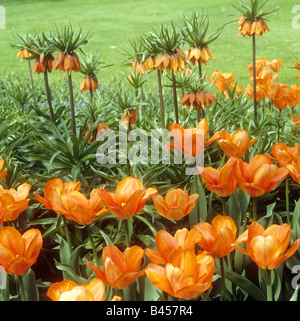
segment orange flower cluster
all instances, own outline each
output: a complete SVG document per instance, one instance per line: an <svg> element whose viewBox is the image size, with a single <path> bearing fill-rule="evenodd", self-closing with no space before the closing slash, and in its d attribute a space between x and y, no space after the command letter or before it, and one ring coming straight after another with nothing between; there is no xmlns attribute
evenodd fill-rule
<svg viewBox="0 0 300 321"><path fill-rule="evenodd" d="M177 48L176 53L172 54L172 55L165 53L162 54L155 59L155 64L154 68L163 71L172 71L177 74L184 68L186 64L185 57L183 53L180 48ZM150 69L151 64L149 62L149 58L148 60L148 68Z"/></svg>
<svg viewBox="0 0 300 321"><path fill-rule="evenodd" d="M212 72L212 77L210 78L206 75L207 80L212 83L214 84L218 91L228 98L230 97L230 95L229 91L233 91L234 90L237 95L241 95L244 91L244 87L240 87L236 84L234 84L234 76L233 71L230 73L223 73L217 69Z"/></svg>
<svg viewBox="0 0 300 321"><path fill-rule="evenodd" d="M96 91L94 90L98 89L98 80L96 76L93 77L87 76L83 78L80 85L80 90L83 91L89 91L87 90Z"/></svg>
<svg viewBox="0 0 300 321"><path fill-rule="evenodd" d="M21 59L28 58L32 57L32 54L30 53L25 49L20 49L17 54L16 57L21 58Z"/></svg>
<svg viewBox="0 0 300 321"><path fill-rule="evenodd" d="M183 229L177 231L174 237L164 231L158 231L156 238L156 245L159 252L156 252L150 249L146 249L146 254L155 264L150 263L146 268L146 274L154 286L175 297L187 300L191 300L210 288L212 284L212 279L214 272L214 261L212 257L205 252L197 255L195 252L195 245L202 236L195 230L188 231L187 229ZM158 265L163 263L164 266Z"/></svg>
<svg viewBox="0 0 300 321"><path fill-rule="evenodd" d="M36 73L40 74L41 73L45 73L46 71L51 72L52 70L52 65L54 58L52 55L45 56L44 54L41 54L38 60L37 58L33 66L33 72Z"/></svg>
<svg viewBox="0 0 300 321"><path fill-rule="evenodd" d="M278 59L267 61L262 57L256 61L256 73L257 87L256 85L257 93L257 101L260 101L267 97L273 104L277 109L284 109L288 106L295 107L299 104L300 100L300 85L294 84L289 87L282 83L274 82L278 76L278 72L282 64L282 60ZM253 90L253 85L248 85L247 90L247 94L253 101L254 97ZM250 78L253 82L253 65L248 65L248 69L251 75ZM273 72L277 72L274 76ZM270 69L266 68L269 67Z"/></svg>
<svg viewBox="0 0 300 321"><path fill-rule="evenodd" d="M270 31L264 19L258 19L253 21L249 20L243 15L244 16L241 16L238 22L239 29L238 31L238 35L243 35L244 38L246 35L251 37L251 36L255 35L262 36L265 32Z"/></svg>
<svg viewBox="0 0 300 321"><path fill-rule="evenodd" d="M212 103L216 101L216 97L212 94L208 92L199 91L201 92L191 93L186 93L183 97L181 102L183 106L187 106L189 107L189 111L191 111L192 107L195 107L197 110L204 109L204 107L208 108L210 107Z"/></svg>
<svg viewBox="0 0 300 321"><path fill-rule="evenodd" d="M185 51L185 55L186 55L188 60L194 65L199 62L202 63L207 64L210 58L216 59L214 58L216 58L211 52L208 47L209 46L206 46L202 48L196 48L188 49Z"/></svg>
<svg viewBox="0 0 300 321"><path fill-rule="evenodd" d="M57 213L64 215L67 219L71 219L82 225L88 225L92 223L96 217L108 211L102 207L102 202L97 190L94 188L90 194L90 199L87 199L83 194L79 192L80 183L70 182L63 183L59 178L48 181L45 186L44 197L42 197L36 193L34 194L37 200L45 206L46 208L51 209Z"/></svg>
<svg viewBox="0 0 300 321"><path fill-rule="evenodd" d="M64 54L64 52L60 51L55 58L53 64L53 68L56 70L66 71L68 72L75 71L77 72L81 70L81 68L78 56L74 53L70 54L68 53Z"/></svg>

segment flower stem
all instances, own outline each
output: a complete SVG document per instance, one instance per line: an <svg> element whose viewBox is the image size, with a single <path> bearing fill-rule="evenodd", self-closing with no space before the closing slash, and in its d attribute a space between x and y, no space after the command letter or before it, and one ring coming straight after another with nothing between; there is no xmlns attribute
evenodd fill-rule
<svg viewBox="0 0 300 321"><path fill-rule="evenodd" d="M67 221L64 215L62 215L63 219L64 226L65 232L66 237L69 250L70 255L72 252L72 248L70 235L67 224Z"/></svg>
<svg viewBox="0 0 300 321"><path fill-rule="evenodd" d="M172 80L173 94L174 104L175 120L178 125L179 123L178 109L177 96L176 83L174 71L172 71Z"/></svg>
<svg viewBox="0 0 300 321"><path fill-rule="evenodd" d="M72 81L71 72L68 72L68 79L69 91L70 97L71 113L72 127L73 137L75 140L76 136L76 127L75 114L74 101L73 88Z"/></svg>
<svg viewBox="0 0 300 321"><path fill-rule="evenodd" d="M227 301L226 286L225 280L224 265L224 260L223 262L224 258L222 257L220 258L219 258L221 273L222 283L222 287L223 291L222 294L222 301Z"/></svg>
<svg viewBox="0 0 300 321"><path fill-rule="evenodd" d="M267 301L273 301L272 287L271 278L271 270L267 269L266 268L266 273L267 289Z"/></svg>
<svg viewBox="0 0 300 321"><path fill-rule="evenodd" d="M123 223L125 231L125 243L127 248L130 247L130 241L129 232L129 228L128 223L129 225L128 219L124 219L126 220L123 220Z"/></svg>
<svg viewBox="0 0 300 321"><path fill-rule="evenodd" d="M86 225L86 230L87 228L88 235L92 248L94 259L97 267L100 268L99 258L98 257L97 252L94 241L92 235L91 231L88 225Z"/></svg>
<svg viewBox="0 0 300 321"><path fill-rule="evenodd" d="M225 197L222 197L222 203L223 215L226 216L227 214L226 200Z"/></svg>
<svg viewBox="0 0 300 321"><path fill-rule="evenodd" d="M256 50L255 37L255 33L252 37L252 47L253 53L252 51L253 57L253 84L254 102L254 116L255 122L257 119L257 99L256 82Z"/></svg>
<svg viewBox="0 0 300 321"><path fill-rule="evenodd" d="M157 70L158 82L159 93L160 101L161 118L161 125L164 130L165 127L165 115L164 106L162 90L161 77L161 72L158 68Z"/></svg>
<svg viewBox="0 0 300 321"><path fill-rule="evenodd" d="M253 197L253 221L257 221L257 198Z"/></svg>
<svg viewBox="0 0 300 321"><path fill-rule="evenodd" d="M47 69L44 73L44 79L46 92L47 98L48 103L51 116L52 120L54 120L54 114L52 105L51 100L51 94L49 84L48 77L48 73Z"/></svg>
<svg viewBox="0 0 300 321"><path fill-rule="evenodd" d="M26 301L25 293L24 288L23 280L22 275L19 275L17 276L18 280L19 288L21 296L21 300L24 301Z"/></svg>
<svg viewBox="0 0 300 321"><path fill-rule="evenodd" d="M287 222L290 226L291 221L290 220L289 204L289 179L290 178L286 177L286 188L285 192L286 196L286 210L287 218Z"/></svg>

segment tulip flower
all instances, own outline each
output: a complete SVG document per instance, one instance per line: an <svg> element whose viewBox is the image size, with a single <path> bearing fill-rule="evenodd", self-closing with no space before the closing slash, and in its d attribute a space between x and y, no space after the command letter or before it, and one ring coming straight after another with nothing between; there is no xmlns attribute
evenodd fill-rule
<svg viewBox="0 0 300 321"><path fill-rule="evenodd" d="M30 184L25 183L21 185L16 190L12 188L6 191L0 184L0 225L5 221L12 221L16 220L21 213L28 208L29 204L29 199L25 199L29 196Z"/></svg>
<svg viewBox="0 0 300 321"><path fill-rule="evenodd" d="M96 278L92 280L89 284L78 285L74 282L70 280L64 280L60 282L53 283L49 288L47 292L47 296L54 301L103 301L105 293L105 286L102 280Z"/></svg>
<svg viewBox="0 0 300 321"><path fill-rule="evenodd" d="M6 227L0 228L0 265L2 265L7 273L12 274L19 276L27 272L30 267L35 263L38 257L43 244L42 237L40 231L36 229L31 229L25 232L23 235L13 227L8 226Z"/></svg>
<svg viewBox="0 0 300 321"><path fill-rule="evenodd" d="M123 289L127 287L138 278L146 272L143 270L138 271L140 267L144 254L144 250L138 246L134 246L125 249L124 254L115 246L110 244L103 249L103 271L88 261L88 265L93 269L97 276L97 278L101 279L104 283L114 288Z"/></svg>
<svg viewBox="0 0 300 321"><path fill-rule="evenodd" d="M290 164L287 164L286 167L289 171L293 179L299 184L300 184L300 159L296 160L298 161L294 161Z"/></svg>
<svg viewBox="0 0 300 321"><path fill-rule="evenodd" d="M154 286L174 297L175 297L187 300L191 300L210 288L214 271L214 261L212 257L204 253L197 255L192 251L175 252L170 261L164 267L154 264L149 264L146 270L146 274Z"/></svg>
<svg viewBox="0 0 300 321"><path fill-rule="evenodd" d="M102 187L98 188L98 192L102 200L104 207L110 212L116 215L119 219L124 220L134 216L134 215L143 210L146 201L157 193L157 190L154 188L145 188L142 183L138 178L126 177L120 181L116 189L114 194L108 192Z"/></svg>
<svg viewBox="0 0 300 321"><path fill-rule="evenodd" d="M211 138L205 141L207 136L208 130L208 125L207 121L204 117L198 124L197 128L188 128L184 129L181 125L177 124L172 124L169 129L174 138L174 142L167 143L164 148L172 150L174 149L181 150L187 157L191 158L200 156L203 154L203 150L206 146L220 138L220 133L216 132Z"/></svg>
<svg viewBox="0 0 300 321"><path fill-rule="evenodd" d="M274 157L274 158L281 167L285 167L287 164L291 164L294 161L298 161L296 160L300 159L299 148L300 148L299 144L296 144L295 147L289 147L284 143L280 142L273 145L272 149L272 153Z"/></svg>
<svg viewBox="0 0 300 321"><path fill-rule="evenodd" d="M295 126L299 128L300 131L300 116L297 116L295 115L291 117L290 120L290 121L294 123ZM297 133L297 131L295 130L292 132Z"/></svg>
<svg viewBox="0 0 300 321"><path fill-rule="evenodd" d="M158 213L170 219L177 221L181 219L185 216L188 215L195 205L195 203L199 196L198 194L194 194L190 196L188 192L178 188L176 189L172 189L168 191L164 199L161 195L157 195L153 196L153 201L155 206Z"/></svg>
<svg viewBox="0 0 300 321"><path fill-rule="evenodd" d="M206 188L220 197L227 197L231 195L236 189L237 182L235 177L234 170L235 163L236 159L235 157L231 157L224 166L218 170L212 167L198 167L198 171L206 185Z"/></svg>
<svg viewBox="0 0 300 321"><path fill-rule="evenodd" d="M218 91L221 93L227 90L227 86L231 87L233 82L234 82L234 78L233 71L230 73L222 73L222 72L218 70L214 70L212 73L212 77L210 79L207 75L206 77L208 80L209 81L214 84Z"/></svg>
<svg viewBox="0 0 300 321"><path fill-rule="evenodd" d="M274 224L265 229L257 222L253 222L243 234L236 239L234 247L244 254L250 256L255 263L262 269L275 269L281 265L286 260L294 254L300 245L300 240L298 238L288 250L291 227L287 223L280 225ZM237 245L246 242L246 249L245 249Z"/></svg>
<svg viewBox="0 0 300 321"><path fill-rule="evenodd" d="M236 162L235 173L237 180L238 186L251 196L255 198L263 195L269 191L275 188L279 182L285 178L288 174L288 170L285 168L280 168L276 165L271 163L270 157L266 155L258 154L252 158L249 164L240 159Z"/></svg>
<svg viewBox="0 0 300 321"><path fill-rule="evenodd" d="M189 231L185 228L176 231L174 237L169 233L167 231L161 230L157 232L155 238L156 242L157 252L151 249L146 249L145 252L148 257L153 263L158 264L167 264L171 259L174 254L179 251L195 251L195 246L202 236L195 228Z"/></svg>
<svg viewBox="0 0 300 321"><path fill-rule="evenodd" d="M0 158L0 180L6 177L7 169L6 169L2 171L2 169L4 165L4 160L1 160Z"/></svg>
<svg viewBox="0 0 300 321"><path fill-rule="evenodd" d="M273 70L271 71L277 72L279 71L283 61L282 59L278 59L278 58L273 60L267 61L267 66L268 66Z"/></svg>
<svg viewBox="0 0 300 321"><path fill-rule="evenodd" d="M202 249L215 258L221 258L225 256L229 253L234 249L232 244L236 237L237 228L232 218L228 216L219 215L214 217L211 224L204 222L199 223L194 227L202 236L198 243Z"/></svg>
<svg viewBox="0 0 300 321"><path fill-rule="evenodd" d="M220 138L218 142L219 145L226 154L230 157L242 157L246 149L250 147L259 138L257 137L256 137L249 141L249 137L248 134L246 130L239 130L230 135L226 130L222 130L220 134Z"/></svg>
<svg viewBox="0 0 300 321"><path fill-rule="evenodd" d="M45 186L44 197L41 196L36 193L34 193L35 198L48 209L54 210L57 214L69 214L64 207L61 199L63 193L69 193L73 191L79 191L80 186L80 182L76 182L70 181L64 183L61 179L56 178L47 182Z"/></svg>

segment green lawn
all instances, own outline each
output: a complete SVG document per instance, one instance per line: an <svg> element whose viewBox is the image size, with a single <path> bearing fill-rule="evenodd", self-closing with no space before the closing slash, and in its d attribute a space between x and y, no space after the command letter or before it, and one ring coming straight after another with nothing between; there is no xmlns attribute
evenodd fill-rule
<svg viewBox="0 0 300 321"><path fill-rule="evenodd" d="M126 45L126 41L159 26L159 24L169 24L170 20L179 21L184 13L189 14L193 11L205 10L210 18L210 30L212 31L232 19L231 15L236 13L229 2L237 3L238 1L202 0L192 1L170 0L150 0L146 1L138 0L88 0L84 1L74 0L46 0L42 1L24 0L5 0L0 2L6 9L6 30L0 30L1 48L0 57L1 61L0 72L8 74L12 73L16 74L27 72L27 64L16 58L16 50L10 47L14 40L15 34L35 31L48 33L52 28L54 22L59 25L71 22L75 27L81 26L84 32L89 32L92 36L90 42L85 48L87 52L92 51L101 53L103 62L115 65L101 72L98 77L106 82L113 76L117 77L127 70L121 64L124 59L119 51ZM271 31L257 41L257 58L263 56L267 59L281 58L284 62L278 80L290 84L297 82L296 71L290 68L293 64L293 59L298 56L300 30L292 29L292 7L296 4L281 0L269 0L268 7L280 6L280 11L268 24ZM222 35L209 47L217 58L211 61L207 67L208 74L216 68L224 72L234 71L236 78L240 85L246 85L249 81L249 74L246 65L251 63L251 40L237 35L237 27L235 23L226 26ZM62 76L55 71L51 75L52 80ZM78 81L83 77L77 74L74 79Z"/></svg>

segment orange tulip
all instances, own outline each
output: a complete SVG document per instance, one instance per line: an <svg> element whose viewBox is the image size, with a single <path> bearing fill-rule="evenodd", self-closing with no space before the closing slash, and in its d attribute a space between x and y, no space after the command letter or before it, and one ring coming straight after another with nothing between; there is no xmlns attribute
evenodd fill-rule
<svg viewBox="0 0 300 321"><path fill-rule="evenodd" d="M186 156L191 158L200 156L203 154L203 150L206 146L220 138L220 133L216 132L212 137L205 142L208 131L208 125L207 121L204 117L199 123L196 128L188 128L184 129L181 125L175 123L170 126L169 125L169 129L174 138L174 142L167 143L164 148L172 150L174 149L181 150Z"/></svg>
<svg viewBox="0 0 300 321"><path fill-rule="evenodd" d="M171 261L167 263L164 267L154 264L149 264L146 270L146 274L154 286L174 297L181 298L187 300L191 300L210 288L214 271L214 261L212 257L204 253L197 255L192 251L186 251L182 252L177 252L171 257Z"/></svg>
<svg viewBox="0 0 300 321"><path fill-rule="evenodd" d="M236 162L235 171L238 186L242 189L249 195L252 197L258 197L262 195L275 188L280 181L285 178L288 174L287 168L282 167L280 168L276 165L271 163L270 157L266 155L258 154L252 158L249 164L240 159Z"/></svg>
<svg viewBox="0 0 300 321"><path fill-rule="evenodd" d="M49 288L47 292L47 296L54 301L103 301L105 293L105 286L102 280L96 278L92 280L89 284L78 285L74 282L70 280L64 280L60 282L53 283Z"/></svg>
<svg viewBox="0 0 300 321"><path fill-rule="evenodd" d="M153 196L153 201L155 206L158 213L170 219L178 221L190 213L190 211L195 207L195 203L199 196L198 194L194 194L190 196L188 192L178 188L176 189L172 189L168 191L164 199L161 195L157 195Z"/></svg>
<svg viewBox="0 0 300 321"><path fill-rule="evenodd" d="M300 239L297 239L288 250L290 233L291 228L288 224L278 225L274 224L265 229L257 222L253 222L249 227L249 229L242 234L235 242L235 248L244 254L250 256L255 263L262 269L275 269L281 265L286 259L293 255L300 245ZM247 250L238 246L238 244L246 242L246 246Z"/></svg>
<svg viewBox="0 0 300 321"><path fill-rule="evenodd" d="M237 228L232 218L228 216L219 215L214 217L211 224L204 222L199 223L194 227L202 236L198 243L202 249L206 251L215 258L220 258L225 256L233 250L234 248L232 244L236 237Z"/></svg>
<svg viewBox="0 0 300 321"><path fill-rule="evenodd" d="M206 188L220 197L227 197L231 195L235 191L237 183L234 173L234 169L236 158L231 157L228 161L222 168L218 170L212 167L198 167L198 170L202 178L206 185Z"/></svg>
<svg viewBox="0 0 300 321"><path fill-rule="evenodd" d="M185 228L176 231L174 237L166 231L162 230L157 232L155 238L156 242L157 252L151 249L146 249L145 252L149 259L156 264L165 264L169 262L174 254L179 251L195 251L195 246L201 238L201 234L195 229L189 231Z"/></svg>
<svg viewBox="0 0 300 321"><path fill-rule="evenodd" d="M130 177L126 177L120 181L115 191L115 194L109 193L102 187L98 188L98 192L102 200L104 207L110 212L116 215L119 219L124 220L129 218L133 216L139 212L143 210L146 201L157 193L157 190L154 188L144 188L142 182L137 178Z"/></svg>
<svg viewBox="0 0 300 321"><path fill-rule="evenodd" d="M110 244L103 249L103 271L88 261L88 264L94 271L99 279L100 279L106 284L114 288L123 289L127 287L138 278L144 274L145 270L138 271L140 267L144 254L144 250L138 246L134 246L125 249L124 254L115 246Z"/></svg>
<svg viewBox="0 0 300 321"><path fill-rule="evenodd" d="M8 226L6 227L0 228L0 264L4 267L6 272L12 274L17 275L21 275L27 272L30 267L35 263L39 255L43 243L41 234L39 230L35 229L31 229L27 231L22 235L13 227Z"/></svg>
<svg viewBox="0 0 300 321"><path fill-rule="evenodd" d="M291 164L294 161L298 161L296 160L300 159L299 148L300 148L299 144L296 144L295 147L289 147L284 143L280 142L273 145L272 149L272 153L274 157L274 158L281 167L285 167L287 164Z"/></svg>
<svg viewBox="0 0 300 321"><path fill-rule="evenodd" d="M261 87L258 84L256 87L256 101L258 102L264 100L266 96L265 91L263 91ZM250 99L253 100L254 100L254 92L253 87L252 85L248 85L246 89L246 92Z"/></svg>
<svg viewBox="0 0 300 321"><path fill-rule="evenodd" d="M271 71L277 72L279 71L283 61L282 59L278 59L278 58L273 60L267 61L267 66L268 66L273 70Z"/></svg>
<svg viewBox="0 0 300 321"><path fill-rule="evenodd" d="M6 169L2 171L2 169L4 165L4 160L1 160L0 158L0 180L6 177L7 169Z"/></svg>
<svg viewBox="0 0 300 321"><path fill-rule="evenodd" d="M292 121L295 125L296 126L299 128L300 131L300 116L297 116L295 115L291 117L290 119L291 123ZM295 134L296 133L298 132L294 130Z"/></svg>
<svg viewBox="0 0 300 321"><path fill-rule="evenodd" d="M293 179L299 184L300 184L300 159L296 160L298 161L294 161L290 164L286 165L286 167L289 171Z"/></svg>
<svg viewBox="0 0 300 321"><path fill-rule="evenodd" d="M6 191L0 184L0 225L5 221L12 221L16 220L21 213L28 208L29 204L29 199L25 199L29 196L30 184L25 183L21 185L16 190L12 188Z"/></svg>
<svg viewBox="0 0 300 321"><path fill-rule="evenodd" d="M231 87L234 81L234 78L233 71L230 73L222 73L218 70L214 70L212 73L212 75L211 80L207 75L206 78L212 83L213 83L220 93L227 91L227 86Z"/></svg>
<svg viewBox="0 0 300 321"><path fill-rule="evenodd" d="M68 214L63 205L61 198L63 193L69 193L73 191L79 191L80 186L80 182L74 182L70 181L63 183L61 179L57 178L56 179L50 180L47 182L45 186L44 197L42 197L36 193L34 193L35 198L48 209L50 209L54 211L58 214Z"/></svg>
<svg viewBox="0 0 300 321"><path fill-rule="evenodd" d="M228 131L222 130L220 134L220 138L218 142L219 145L226 154L230 157L242 157L246 149L250 147L258 138L256 137L249 141L249 137L247 131L245 130L239 130L235 132L232 135L227 132Z"/></svg>

